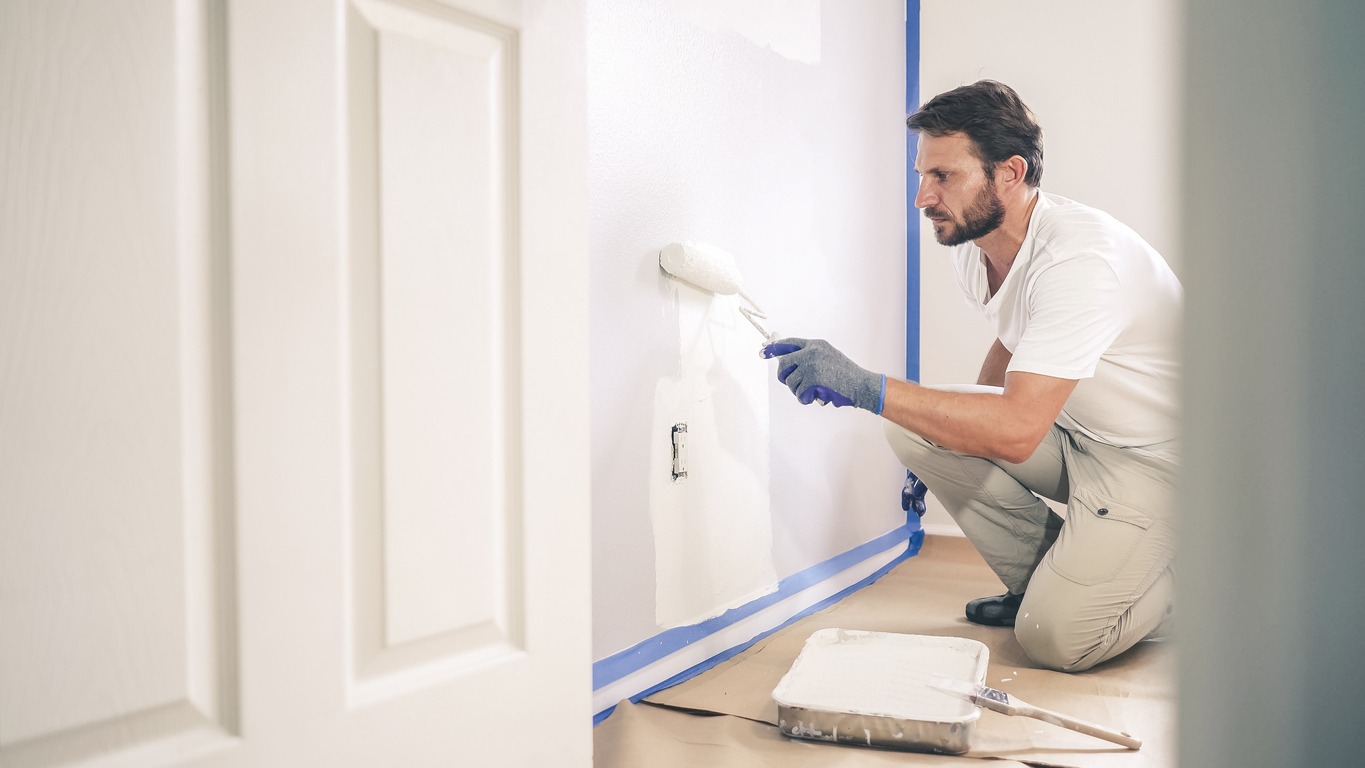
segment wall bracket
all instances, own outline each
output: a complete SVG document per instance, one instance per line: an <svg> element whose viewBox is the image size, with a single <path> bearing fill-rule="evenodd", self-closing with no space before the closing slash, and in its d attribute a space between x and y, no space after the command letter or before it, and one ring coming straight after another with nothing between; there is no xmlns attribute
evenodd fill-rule
<svg viewBox="0 0 1365 768"><path fill-rule="evenodd" d="M687 425L684 421L671 427L672 463L672 478L675 483L687 478L686 459L686 447Z"/></svg>

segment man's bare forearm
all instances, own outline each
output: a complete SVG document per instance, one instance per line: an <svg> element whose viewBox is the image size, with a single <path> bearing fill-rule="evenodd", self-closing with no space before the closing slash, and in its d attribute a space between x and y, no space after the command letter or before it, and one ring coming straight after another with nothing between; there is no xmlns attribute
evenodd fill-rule
<svg viewBox="0 0 1365 768"><path fill-rule="evenodd" d="M1077 382L1029 373L1010 373L1002 393L966 393L923 388L914 383L887 378L882 416L936 444L962 454L1001 459L1014 463L1025 461L1050 429Z"/></svg>

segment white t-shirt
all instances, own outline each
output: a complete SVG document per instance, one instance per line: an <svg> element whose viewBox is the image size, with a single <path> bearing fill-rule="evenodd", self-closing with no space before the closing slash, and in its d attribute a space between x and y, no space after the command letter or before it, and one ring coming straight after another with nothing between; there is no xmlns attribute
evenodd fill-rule
<svg viewBox="0 0 1365 768"><path fill-rule="evenodd" d="M987 315L1003 345L1013 354L1008 369L1079 381L1057 422L1107 444L1132 448L1173 460L1177 458L1179 365L1182 286L1163 258L1131 229L1104 212L1039 190L1025 239L999 291L990 297L984 255L971 241L951 249L957 276L969 302Z"/></svg>

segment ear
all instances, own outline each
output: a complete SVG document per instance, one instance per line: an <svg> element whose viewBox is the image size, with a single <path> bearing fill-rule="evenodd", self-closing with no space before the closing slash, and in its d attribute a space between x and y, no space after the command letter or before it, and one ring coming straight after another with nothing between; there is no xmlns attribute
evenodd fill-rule
<svg viewBox="0 0 1365 768"><path fill-rule="evenodd" d="M1027 161L1017 154L1000 163L997 178L1003 183L1010 186L1023 183L1028 169Z"/></svg>

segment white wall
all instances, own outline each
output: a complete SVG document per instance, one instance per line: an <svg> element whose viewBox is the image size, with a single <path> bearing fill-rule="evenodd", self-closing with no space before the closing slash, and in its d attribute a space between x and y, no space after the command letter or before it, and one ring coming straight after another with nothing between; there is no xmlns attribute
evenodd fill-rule
<svg viewBox="0 0 1365 768"><path fill-rule="evenodd" d="M1157 249L1180 275L1177 134L1179 126L1179 78L1181 70L1177 9L1174 0L1123 3L1069 0L1023 3L1012 0L923 0L921 20L920 99L984 78L999 80L1015 88L1037 117L1044 130L1044 189L1105 210L1134 228ZM983 318L963 302L944 249L935 242L930 228L921 227L921 380L926 383L974 382L983 358L994 338ZM928 532L957 532L956 525L931 494L924 524Z"/></svg>
<svg viewBox="0 0 1365 768"><path fill-rule="evenodd" d="M757 358L761 338L738 316L733 297L712 298L665 278L657 266L657 251L671 241L702 240L735 254L749 293L767 309L778 333L828 338L868 369L903 372L905 315L904 22L902 2L700 2L696 0L590 0L588 61L592 275L592 424L595 658L603 658L678 624L699 620L772 589L778 580L903 525L898 495L904 473L884 443L879 419L862 411L800 406L774 379L773 364ZM689 421L689 478L679 485L670 481L668 429L677 420Z"/></svg>

